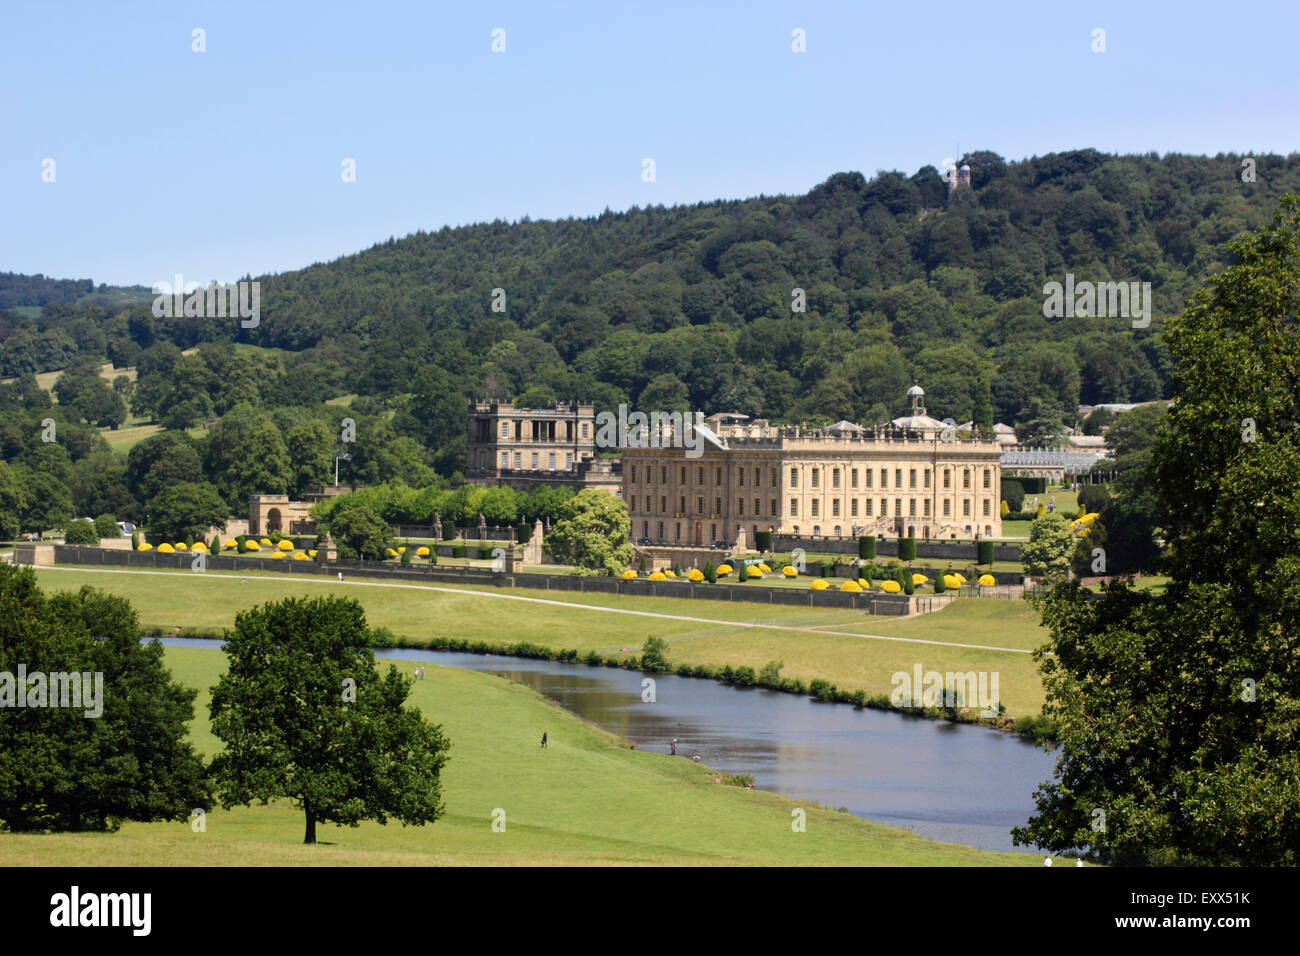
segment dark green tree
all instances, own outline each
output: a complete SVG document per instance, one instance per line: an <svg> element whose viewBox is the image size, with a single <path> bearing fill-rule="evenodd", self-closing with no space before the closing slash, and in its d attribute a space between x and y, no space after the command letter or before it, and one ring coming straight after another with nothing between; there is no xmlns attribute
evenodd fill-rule
<svg viewBox="0 0 1300 956"><path fill-rule="evenodd" d="M366 560L383 560L387 549L391 547L395 531L368 506L358 501L353 501L342 504L333 511L326 525L335 543L339 546L341 555L356 556Z"/></svg>
<svg viewBox="0 0 1300 956"><path fill-rule="evenodd" d="M81 519L69 523L65 530L64 540L67 545L97 545L100 539L94 523L87 519Z"/></svg>
<svg viewBox="0 0 1300 956"><path fill-rule="evenodd" d="M26 494L18 475L4 462L0 461L0 540L11 540L17 538L21 530L22 517L26 512Z"/></svg>
<svg viewBox="0 0 1300 956"><path fill-rule="evenodd" d="M666 655L667 643L661 638L651 636L643 644L640 666L641 670L651 672L666 672L672 669Z"/></svg>
<svg viewBox="0 0 1300 956"><path fill-rule="evenodd" d="M1300 679L1300 608L1293 597L1300 564L1295 538L1300 522L1300 291L1300 197L1288 195L1272 225L1228 244L1235 263L1210 281L1166 332L1176 364L1175 403L1157 430L1149 472L1164 511L1168 550L1162 562L1172 579L1162 594L1113 585L1095 602L1071 584L1052 590L1040 606L1052 640L1036 653L1048 693L1044 713L1058 723L1061 751L1055 780L1039 786L1036 813L1013 838L1053 850L1088 847L1101 861L1140 864L1294 866L1300 859L1300 755L1295 745Z"/></svg>
<svg viewBox="0 0 1300 956"><path fill-rule="evenodd" d="M229 513L225 503L214 487L206 483L182 482L164 489L150 503L147 531L154 540L172 542L203 537L210 527L224 528Z"/></svg>
<svg viewBox="0 0 1300 956"><path fill-rule="evenodd" d="M310 599L287 599L239 612L224 648L230 667L213 690L211 707L212 731L226 746L213 762L212 773L223 807L287 798L306 815L304 844L315 844L317 823L336 823L355 827L368 818L385 825L390 817L410 826L432 823L442 815L441 774L451 745L439 727L426 721L416 707L406 706L412 683L392 665L381 675L374 658L372 635L359 602L349 599L325 597Z"/></svg>
<svg viewBox="0 0 1300 956"><path fill-rule="evenodd" d="M42 593L31 569L0 564L0 674L16 675L20 665L46 676L45 694L51 691L50 674L103 675L78 682L82 707L31 707L36 684L28 685L28 707L18 708L5 696L17 692L0 677L0 700L6 701L0 725L0 825L12 831L116 830L122 821L185 820L193 809L211 805L201 761L186 738L197 691L172 683L159 643L143 644L135 612L125 599L86 587L77 592ZM68 703L76 702L70 687Z"/></svg>
<svg viewBox="0 0 1300 956"><path fill-rule="evenodd" d="M112 514L101 514L94 519L94 528L99 538L116 538L121 536L120 530L117 526L115 518Z"/></svg>

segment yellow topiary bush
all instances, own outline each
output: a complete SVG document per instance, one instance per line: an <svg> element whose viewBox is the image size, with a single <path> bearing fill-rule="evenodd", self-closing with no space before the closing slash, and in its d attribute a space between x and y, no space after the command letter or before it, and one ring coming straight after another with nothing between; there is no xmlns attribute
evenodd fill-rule
<svg viewBox="0 0 1300 956"><path fill-rule="evenodd" d="M222 545L223 549L236 549L238 545L236 540L232 538L224 541Z"/></svg>
<svg viewBox="0 0 1300 956"><path fill-rule="evenodd" d="M699 583L705 580L703 572L696 568L692 568L687 573L687 579L692 582Z"/></svg>
<svg viewBox="0 0 1300 956"><path fill-rule="evenodd" d="M385 549L387 557L394 558L398 556L398 552L390 547Z"/></svg>
<svg viewBox="0 0 1300 956"><path fill-rule="evenodd" d="M981 587L992 586L996 586L996 580L994 576L990 574L984 574L978 579L978 583Z"/></svg>
<svg viewBox="0 0 1300 956"><path fill-rule="evenodd" d="M312 549L308 551L309 557L313 558L317 558L318 553L316 549Z"/></svg>
<svg viewBox="0 0 1300 956"><path fill-rule="evenodd" d="M828 582L820 578L813 581L809 587L813 590L824 590L829 588Z"/></svg>
<svg viewBox="0 0 1300 956"><path fill-rule="evenodd" d="M282 539L277 546L280 551L290 552L294 550L294 545L292 541L288 539Z"/></svg>
<svg viewBox="0 0 1300 956"><path fill-rule="evenodd" d="M718 577L724 577L733 572L733 567L726 563L719 565L716 572Z"/></svg>
<svg viewBox="0 0 1300 956"><path fill-rule="evenodd" d="M888 579L883 581L881 586L882 590L888 593L899 593L902 589L901 585L896 581L892 579Z"/></svg>
<svg viewBox="0 0 1300 956"><path fill-rule="evenodd" d="M912 582L914 586L921 586L929 584L929 580L924 574L918 573L914 573L912 576Z"/></svg>
<svg viewBox="0 0 1300 956"><path fill-rule="evenodd" d="M292 556L292 560L298 561L305 560L309 560L308 556L304 553L300 551L295 551Z"/></svg>
<svg viewBox="0 0 1300 956"><path fill-rule="evenodd" d="M865 589L869 588L871 586L868 581L862 578L858 578L857 582L860 588Z"/></svg>
<svg viewBox="0 0 1300 956"><path fill-rule="evenodd" d="M175 549L171 544L164 542L163 544L159 545L157 549L158 553L172 554L175 553Z"/></svg>
<svg viewBox="0 0 1300 956"><path fill-rule="evenodd" d="M664 569L663 574L668 578L676 578L677 576L673 570L669 569Z"/></svg>
<svg viewBox="0 0 1300 956"><path fill-rule="evenodd" d="M285 559L285 553L278 550L271 555L271 559Z"/></svg>
<svg viewBox="0 0 1300 956"><path fill-rule="evenodd" d="M269 538L263 538L258 541L261 547L272 548L273 544Z"/></svg>
<svg viewBox="0 0 1300 956"><path fill-rule="evenodd" d="M798 573L797 569L795 567L787 565L782 570L783 577L792 578L797 577Z"/></svg>
<svg viewBox="0 0 1300 956"><path fill-rule="evenodd" d="M768 574L772 573L772 568L765 562L758 565L763 574Z"/></svg>
<svg viewBox="0 0 1300 956"><path fill-rule="evenodd" d="M141 542L136 549L138 551L146 551L153 550L153 546L147 542Z"/></svg>
<svg viewBox="0 0 1300 956"><path fill-rule="evenodd" d="M623 571L620 578L627 580L635 579L637 576L636 572L630 569Z"/></svg>
<svg viewBox="0 0 1300 956"><path fill-rule="evenodd" d="M747 577L752 578L763 578L763 572L760 567L751 565L746 570Z"/></svg>
<svg viewBox="0 0 1300 956"><path fill-rule="evenodd" d="M260 551L260 546L258 542L250 539L246 541L246 549L249 551Z"/></svg>
<svg viewBox="0 0 1300 956"><path fill-rule="evenodd" d="M840 587L841 592L858 593L862 593L862 587L854 580L846 580Z"/></svg>
<svg viewBox="0 0 1300 956"><path fill-rule="evenodd" d="M428 557L430 553L429 547L425 546L421 546L415 552L416 556L421 557Z"/></svg>
<svg viewBox="0 0 1300 956"><path fill-rule="evenodd" d="M188 550L187 545L183 542L178 542L173 545L175 551L179 552L183 552Z"/></svg>
<svg viewBox="0 0 1300 956"><path fill-rule="evenodd" d="M648 580L653 581L665 581L668 579L662 571L655 571L649 575Z"/></svg>
<svg viewBox="0 0 1300 956"><path fill-rule="evenodd" d="M943 579L946 587L950 590L958 590L964 581L958 575L950 574L946 574Z"/></svg>
<svg viewBox="0 0 1300 956"><path fill-rule="evenodd" d="M205 544L201 541L195 543L191 550L193 552L207 554L208 550Z"/></svg>

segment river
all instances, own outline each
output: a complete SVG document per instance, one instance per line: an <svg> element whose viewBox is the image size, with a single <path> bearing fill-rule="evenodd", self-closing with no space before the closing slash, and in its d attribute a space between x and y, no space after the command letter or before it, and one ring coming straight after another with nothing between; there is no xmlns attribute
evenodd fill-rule
<svg viewBox="0 0 1300 956"><path fill-rule="evenodd" d="M859 817L910 830L927 838L990 850L1030 852L1011 843L1010 827L1024 824L1034 810L1032 795L1038 783L1051 778L1055 756L1017 736L991 729L834 704L767 690L735 688L709 680L655 674L655 701L644 702L641 672L538 660L409 649L383 649L376 654L385 658L487 671L527 685L573 713L631 741L640 750L668 754L673 737L681 760L697 755L710 767L733 774L750 773L757 788L835 808L843 807ZM165 646L216 648L217 641L165 638ZM534 735L555 734L562 729L537 727Z"/></svg>

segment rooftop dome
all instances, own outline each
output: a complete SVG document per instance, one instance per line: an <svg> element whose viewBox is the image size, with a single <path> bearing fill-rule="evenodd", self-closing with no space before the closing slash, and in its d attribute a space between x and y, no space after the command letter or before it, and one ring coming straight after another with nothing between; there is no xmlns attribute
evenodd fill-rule
<svg viewBox="0 0 1300 956"><path fill-rule="evenodd" d="M913 385L907 392L907 397L922 396L925 394L922 388L918 385Z"/></svg>

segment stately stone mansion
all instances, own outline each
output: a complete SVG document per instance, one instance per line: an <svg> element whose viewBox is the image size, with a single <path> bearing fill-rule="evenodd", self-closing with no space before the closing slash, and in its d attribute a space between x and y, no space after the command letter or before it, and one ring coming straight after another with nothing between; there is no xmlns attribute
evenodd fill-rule
<svg viewBox="0 0 1300 956"><path fill-rule="evenodd" d="M845 421L820 430L795 426L775 427L761 421L699 428L704 440L693 450L676 447L623 448L622 491L632 522L632 538L644 549L737 547L762 529L793 535L869 535L931 539L1000 537L1001 447L996 440L975 439L927 415L922 388L914 385L908 392L910 413L870 429Z"/></svg>
<svg viewBox="0 0 1300 956"><path fill-rule="evenodd" d="M596 441L596 412L591 404L558 404L552 409L521 408L507 402L477 401L469 404L468 431L467 481L486 486L508 486L527 493L540 485L568 485L576 491L594 487L617 494L621 491L618 457L600 457Z"/></svg>

